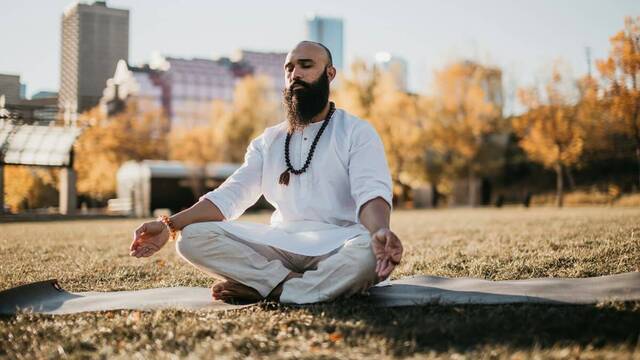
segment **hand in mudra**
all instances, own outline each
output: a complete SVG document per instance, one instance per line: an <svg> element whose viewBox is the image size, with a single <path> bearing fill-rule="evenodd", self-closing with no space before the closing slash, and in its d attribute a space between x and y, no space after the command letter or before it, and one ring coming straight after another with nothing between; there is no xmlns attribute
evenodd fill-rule
<svg viewBox="0 0 640 360"><path fill-rule="evenodd" d="M134 239L130 246L130 256L134 256L138 258L150 256L161 249L165 245L169 238L169 232L165 224L159 221L151 221L144 223L137 228L134 233Z"/></svg>
<svg viewBox="0 0 640 360"><path fill-rule="evenodd" d="M389 229L384 228L375 232L372 236L372 248L377 261L376 268L376 273L378 276L379 281L385 280L392 272L396 266L400 263L403 252L403 247L398 237Z"/></svg>

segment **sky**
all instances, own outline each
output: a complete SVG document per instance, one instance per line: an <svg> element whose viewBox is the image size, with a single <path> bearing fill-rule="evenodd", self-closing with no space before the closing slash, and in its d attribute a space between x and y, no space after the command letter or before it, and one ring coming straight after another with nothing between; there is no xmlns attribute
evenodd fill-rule
<svg viewBox="0 0 640 360"><path fill-rule="evenodd" d="M282 1L140 0L107 0L107 6L130 9L130 62L135 65L148 62L152 52L185 58L227 56L237 49L287 51L305 36L305 17L310 14L339 17L344 20L345 63L349 63L356 59L372 61L377 52L386 51L405 59L409 66L409 90L417 92L429 92L434 72L453 60L468 59L503 68L506 97L519 86L532 85L539 81L554 61L561 60L570 67L575 77L587 73L586 46L591 49L592 59L605 58L609 49L609 37L623 28L624 16L640 16L640 0L544 0L518 1L496 0L423 0L369 1L353 0ZM62 11L74 1L64 0L0 0L0 73L19 74L29 96L41 90L57 90L59 85L60 49L60 27Z"/></svg>

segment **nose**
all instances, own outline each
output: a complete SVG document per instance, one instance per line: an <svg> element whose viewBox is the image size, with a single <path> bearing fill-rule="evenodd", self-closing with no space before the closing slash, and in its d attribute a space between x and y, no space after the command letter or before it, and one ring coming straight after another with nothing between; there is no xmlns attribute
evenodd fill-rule
<svg viewBox="0 0 640 360"><path fill-rule="evenodd" d="M292 81L297 80L301 80L302 78L302 74L300 68L296 66L296 67L293 68L291 75L291 79Z"/></svg>

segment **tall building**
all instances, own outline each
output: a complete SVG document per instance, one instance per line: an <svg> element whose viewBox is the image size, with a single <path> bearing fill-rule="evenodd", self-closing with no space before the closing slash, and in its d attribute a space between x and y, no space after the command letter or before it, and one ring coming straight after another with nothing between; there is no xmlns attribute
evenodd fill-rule
<svg viewBox="0 0 640 360"><path fill-rule="evenodd" d="M21 97L21 92L20 75L0 74L0 96L4 95L5 97L6 104L13 104L18 103Z"/></svg>
<svg viewBox="0 0 640 360"><path fill-rule="evenodd" d="M62 17L61 38L61 77L59 97L59 106L66 116L84 111L98 104L105 86L106 80L114 74L118 60L123 59L128 60L129 38L129 10L108 8L105 1L96 1L91 4L75 3L65 10Z"/></svg>
<svg viewBox="0 0 640 360"><path fill-rule="evenodd" d="M344 63L343 29L343 20L339 18L321 17L314 15L312 15L306 18L307 39L313 41L321 43L327 47L332 52L333 63L336 68L342 70Z"/></svg>
<svg viewBox="0 0 640 360"><path fill-rule="evenodd" d="M393 55L387 52L380 52L375 55L375 66L379 69L383 71L388 72L393 78L399 90L403 91L407 91L407 75L408 77L407 63L404 59Z"/></svg>

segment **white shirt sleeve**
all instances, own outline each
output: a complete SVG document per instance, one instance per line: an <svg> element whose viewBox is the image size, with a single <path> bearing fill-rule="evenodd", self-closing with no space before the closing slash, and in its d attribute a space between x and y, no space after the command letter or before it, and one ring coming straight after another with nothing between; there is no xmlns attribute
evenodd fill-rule
<svg viewBox="0 0 640 360"><path fill-rule="evenodd" d="M261 188L263 160L262 144L263 136L253 139L247 149L242 166L238 169L217 188L200 197L200 199L207 199L216 205L224 216L226 220L234 220L244 213L246 209L252 205L258 200L262 193Z"/></svg>
<svg viewBox="0 0 640 360"><path fill-rule="evenodd" d="M364 123L354 129L350 146L349 157L349 177L351 194L356 204L356 218L359 223L359 217L360 209L366 202L375 198L380 197L389 203L392 208L392 184L383 144L379 136L373 126L368 123Z"/></svg>

